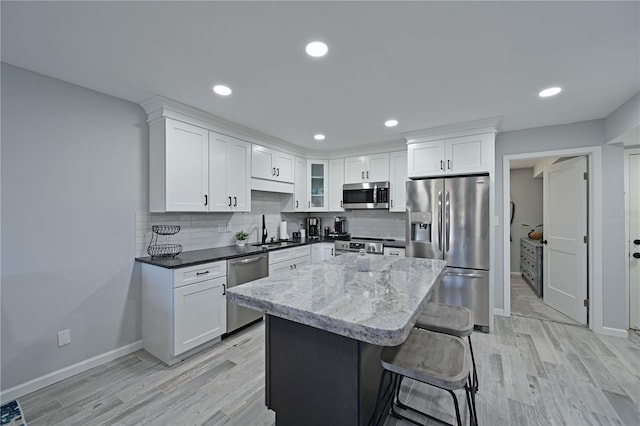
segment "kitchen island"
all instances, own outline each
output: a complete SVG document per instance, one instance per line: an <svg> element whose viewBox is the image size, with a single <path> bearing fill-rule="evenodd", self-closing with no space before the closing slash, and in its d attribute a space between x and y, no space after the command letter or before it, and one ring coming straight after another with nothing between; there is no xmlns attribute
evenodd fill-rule
<svg viewBox="0 0 640 426"><path fill-rule="evenodd" d="M369 272L358 272L356 268L356 254L346 254L321 263L283 272L227 290L227 300L266 313L266 406L275 411L278 425L366 425L373 412L381 370L379 356L383 347L401 344L409 335L424 305L428 300L446 265L445 261L415 258L400 258L389 256L372 256Z"/></svg>

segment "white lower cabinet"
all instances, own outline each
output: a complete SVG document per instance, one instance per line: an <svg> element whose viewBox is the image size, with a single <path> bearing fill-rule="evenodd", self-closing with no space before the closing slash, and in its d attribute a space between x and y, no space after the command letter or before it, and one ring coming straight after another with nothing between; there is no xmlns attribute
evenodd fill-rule
<svg viewBox="0 0 640 426"><path fill-rule="evenodd" d="M311 263L314 264L320 263L335 256L335 249L334 251L335 244L327 242L325 243L321 243L311 244Z"/></svg>
<svg viewBox="0 0 640 426"><path fill-rule="evenodd" d="M223 261L177 269L169 269L146 264L142 264L142 332L143 348L166 364L170 365L191 355L197 351L199 346L220 340L220 336L226 332L226 262Z"/></svg>
<svg viewBox="0 0 640 426"><path fill-rule="evenodd" d="M405 257L405 250L404 248L384 247L383 250L383 255L388 256L392 256Z"/></svg>
<svg viewBox="0 0 640 426"><path fill-rule="evenodd" d="M295 247L287 249L277 250L269 252L269 276L279 271L294 270L310 263L310 245L303 245L305 246Z"/></svg>

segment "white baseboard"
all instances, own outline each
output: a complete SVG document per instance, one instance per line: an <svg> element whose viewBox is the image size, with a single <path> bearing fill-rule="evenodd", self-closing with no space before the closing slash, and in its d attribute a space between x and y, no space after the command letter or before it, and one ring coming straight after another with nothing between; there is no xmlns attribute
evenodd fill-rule
<svg viewBox="0 0 640 426"><path fill-rule="evenodd" d="M142 340L138 341L122 347L102 354L61 369L0 392L0 400L4 402L13 400L30 393L48 386L97 366L142 349Z"/></svg>
<svg viewBox="0 0 640 426"><path fill-rule="evenodd" d="M504 310L505 309L499 308L494 308L493 313L494 315L499 316L506 316Z"/></svg>
<svg viewBox="0 0 640 426"><path fill-rule="evenodd" d="M611 336L618 337L628 338L628 330L608 327L604 327L600 328L594 329L595 332L602 334Z"/></svg>

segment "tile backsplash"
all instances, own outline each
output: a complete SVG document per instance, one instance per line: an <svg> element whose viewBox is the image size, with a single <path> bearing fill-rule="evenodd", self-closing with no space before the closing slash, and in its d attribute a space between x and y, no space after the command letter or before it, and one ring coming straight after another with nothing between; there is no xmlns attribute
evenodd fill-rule
<svg viewBox="0 0 640 426"><path fill-rule="evenodd" d="M259 242L262 217L264 213L269 238L278 236L278 229L281 221L286 220L289 235L299 229L307 216L320 216L323 226L333 227L333 218L337 215L347 217L348 232L353 236L404 239L405 228L404 223L405 217L404 213L393 213L377 210L358 210L341 213L281 213L282 205L282 196L277 193L252 191L252 211L239 213L158 213L136 212L136 243L135 252L138 257L147 256L146 250L152 235L151 226L159 224L172 224L181 226L180 232L172 236L159 236L157 244L170 243L182 244L184 251L221 247L235 244L235 233L242 230L250 234L249 243Z"/></svg>

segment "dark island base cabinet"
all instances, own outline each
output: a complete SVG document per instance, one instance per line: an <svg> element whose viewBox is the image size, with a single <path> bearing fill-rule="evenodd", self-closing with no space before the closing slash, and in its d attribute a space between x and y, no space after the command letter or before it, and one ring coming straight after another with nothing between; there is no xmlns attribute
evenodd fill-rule
<svg viewBox="0 0 640 426"><path fill-rule="evenodd" d="M367 425L373 413L379 382L382 372L380 361L381 347L266 314L266 406L276 412L276 422L277 426L300 425Z"/></svg>

